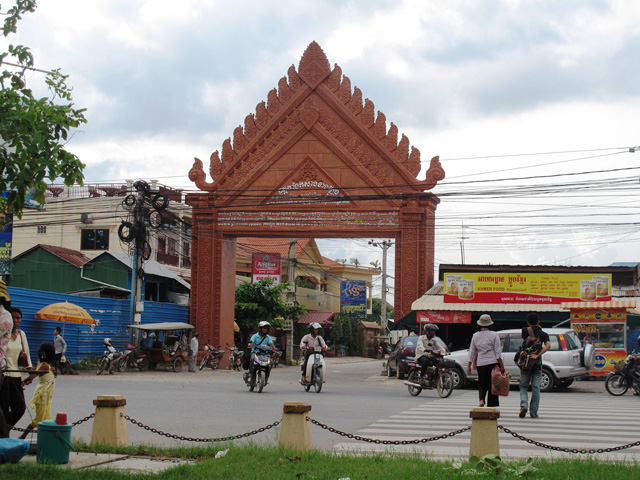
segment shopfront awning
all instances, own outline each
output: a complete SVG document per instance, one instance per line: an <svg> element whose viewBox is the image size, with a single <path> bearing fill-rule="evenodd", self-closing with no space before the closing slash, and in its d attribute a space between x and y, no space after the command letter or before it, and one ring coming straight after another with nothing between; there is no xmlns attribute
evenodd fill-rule
<svg viewBox="0 0 640 480"><path fill-rule="evenodd" d="M583 302L569 302L561 303L561 307L564 309L575 310L604 310L627 309L632 309L636 307L636 301L626 300L619 300L621 301Z"/></svg>

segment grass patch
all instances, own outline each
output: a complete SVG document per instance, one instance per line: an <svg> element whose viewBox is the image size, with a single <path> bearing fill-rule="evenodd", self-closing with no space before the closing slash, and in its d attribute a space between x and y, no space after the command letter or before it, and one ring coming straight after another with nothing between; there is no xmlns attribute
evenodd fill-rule
<svg viewBox="0 0 640 480"><path fill-rule="evenodd" d="M142 474L125 474L119 471L89 470L70 470L56 466L27 463L0 466L0 473L3 479L55 480L76 479L143 479L183 480L187 478L226 479L248 480L252 479L335 480L348 478L352 480L373 480L431 478L440 480L478 478L525 478L551 480L599 480L603 478L629 480L640 478L640 468L639 464L603 463L586 459L560 460L525 460L514 462L503 462L499 459L482 462L466 462L459 464L449 461L431 461L417 454L357 455L340 454L314 450L305 452L253 445L234 446L230 444L218 444L205 447L166 448L138 446L122 448L101 447L90 451L176 458L186 458L196 460L196 464L179 466L156 475ZM228 449L228 453L220 458L214 458L216 453ZM83 444L76 444L78 448L83 448Z"/></svg>

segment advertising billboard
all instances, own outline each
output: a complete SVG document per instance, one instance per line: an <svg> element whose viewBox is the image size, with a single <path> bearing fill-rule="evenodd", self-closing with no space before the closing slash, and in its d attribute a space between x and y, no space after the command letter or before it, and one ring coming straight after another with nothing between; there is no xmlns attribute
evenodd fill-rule
<svg viewBox="0 0 640 480"><path fill-rule="evenodd" d="M13 215L8 213L0 213L0 275L11 275L11 261L12 239Z"/></svg>
<svg viewBox="0 0 640 480"><path fill-rule="evenodd" d="M555 304L570 301L611 301L611 274L605 274L525 273L448 273L444 275L444 303L522 303Z"/></svg>
<svg viewBox="0 0 640 480"><path fill-rule="evenodd" d="M281 282L281 256L278 254L254 253L252 256L252 283L255 283L261 280L268 279L272 279L275 286Z"/></svg>
<svg viewBox="0 0 640 480"><path fill-rule="evenodd" d="M366 318L367 304L367 286L365 281L343 281L341 284L341 316L359 320L363 320Z"/></svg>

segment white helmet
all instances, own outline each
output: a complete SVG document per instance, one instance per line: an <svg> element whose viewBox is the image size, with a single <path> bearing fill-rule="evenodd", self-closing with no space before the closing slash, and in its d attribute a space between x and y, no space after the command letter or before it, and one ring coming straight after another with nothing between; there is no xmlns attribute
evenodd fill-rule
<svg viewBox="0 0 640 480"><path fill-rule="evenodd" d="M313 322L309 325L309 329L311 332L315 329L321 330L320 329L323 327L317 322Z"/></svg>
<svg viewBox="0 0 640 480"><path fill-rule="evenodd" d="M103 340L103 344L107 346L111 346L111 340L110 338L106 338Z"/></svg>
<svg viewBox="0 0 640 480"><path fill-rule="evenodd" d="M259 330L260 329L264 327L270 328L270 323L267 321L260 321L258 325Z"/></svg>

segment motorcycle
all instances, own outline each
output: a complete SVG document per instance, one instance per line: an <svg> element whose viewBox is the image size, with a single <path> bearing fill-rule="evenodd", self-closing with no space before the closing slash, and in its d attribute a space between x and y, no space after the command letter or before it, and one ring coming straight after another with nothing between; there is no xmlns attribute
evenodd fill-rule
<svg viewBox="0 0 640 480"><path fill-rule="evenodd" d="M204 348L205 354L200 364L199 369L202 370L206 366L210 366L212 370L217 369L219 365L221 360L225 353L225 350L219 349L215 349L211 344L205 344Z"/></svg>
<svg viewBox="0 0 640 480"><path fill-rule="evenodd" d="M610 362L616 370L608 376L605 383L605 387L608 393L614 396L623 396L631 387L640 396L640 355L634 352L624 359L619 361L611 360Z"/></svg>
<svg viewBox="0 0 640 480"><path fill-rule="evenodd" d="M231 369L240 371L242 368L243 359L245 351L238 349L236 346L230 347L228 343L227 346L230 352L229 360L228 365L228 369L231 370Z"/></svg>
<svg viewBox="0 0 640 480"><path fill-rule="evenodd" d="M421 366L415 362L408 362L409 367L407 380L403 383L408 386L409 393L413 396L419 395L423 389L436 389L441 398L446 398L451 395L453 388L453 378L450 370L455 367L455 361L443 357L439 357L438 366L428 366L424 377L420 376Z"/></svg>
<svg viewBox="0 0 640 480"><path fill-rule="evenodd" d="M118 352L111 344L111 338L104 338L103 343L107 349L104 353L96 372L97 375L100 375L103 371L108 370L109 374L113 374L117 363L119 359L122 355L122 352Z"/></svg>
<svg viewBox="0 0 640 480"><path fill-rule="evenodd" d="M119 372L124 372L127 367L132 368L138 368L140 372L149 369L149 361L146 355L142 353L140 348L136 348L133 344L127 344L120 358L118 359L117 368Z"/></svg>
<svg viewBox="0 0 640 480"><path fill-rule="evenodd" d="M280 350L274 350L271 355L273 366L276 369L279 365L280 360L283 354L284 353Z"/></svg>
<svg viewBox="0 0 640 480"><path fill-rule="evenodd" d="M250 391L257 389L257 393L261 393L264 387L267 383L272 364L271 355L273 348L270 346L258 345L253 346L260 351L251 354L250 364L250 368L249 372L245 373L243 378Z"/></svg>
<svg viewBox="0 0 640 480"><path fill-rule="evenodd" d="M325 370L324 353L327 349L319 346L312 347L305 347L305 350L310 350L311 352L308 359L305 372L305 377L308 381L303 384L305 391L309 391L312 385L314 388L316 393L320 393L324 382L324 374Z"/></svg>

